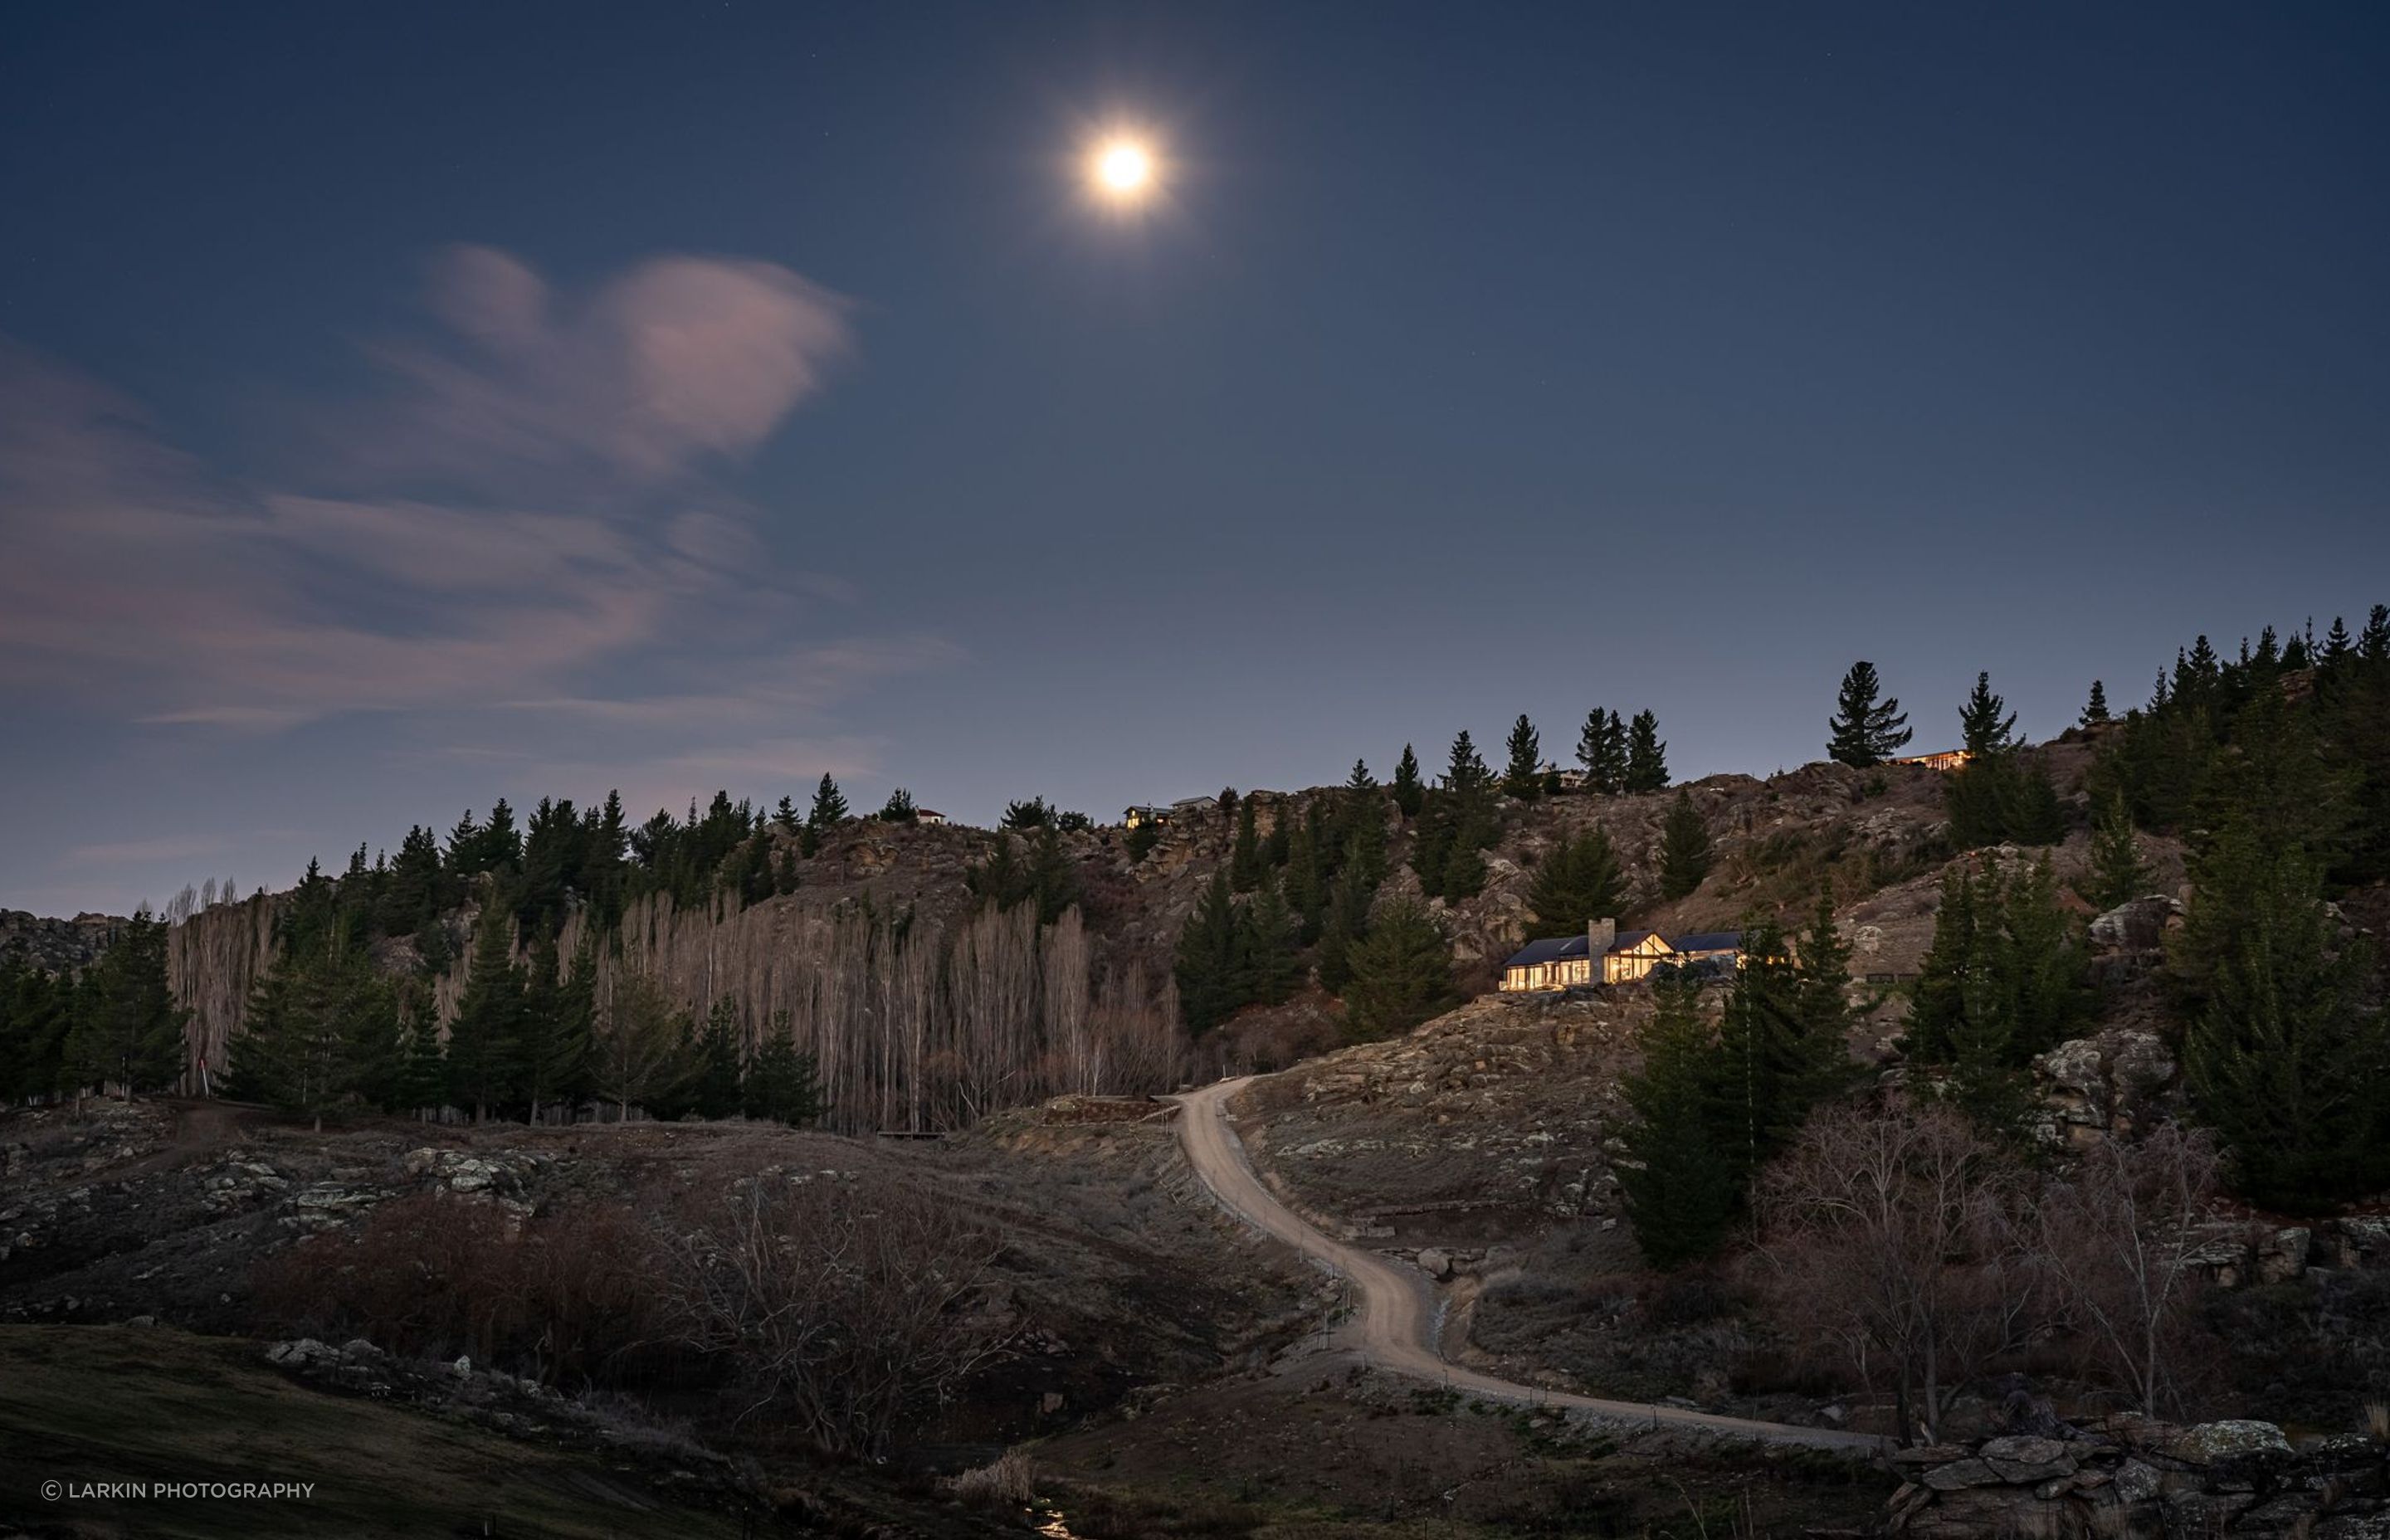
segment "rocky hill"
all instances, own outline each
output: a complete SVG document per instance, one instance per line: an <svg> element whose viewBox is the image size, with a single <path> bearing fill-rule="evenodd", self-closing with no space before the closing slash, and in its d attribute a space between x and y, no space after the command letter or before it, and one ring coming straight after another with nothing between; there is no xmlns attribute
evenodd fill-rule
<svg viewBox="0 0 2390 1540"><path fill-rule="evenodd" d="M81 968L106 950L126 923L125 918L86 912L67 919L39 917L24 911L0 910L0 962L14 956L51 973Z"/></svg>
<svg viewBox="0 0 2390 1540"><path fill-rule="evenodd" d="M1755 912L1792 921L1831 883L1860 978L1913 974L1931 938L1939 876L1948 854L1941 775L1916 765L1863 771L1820 763L1768 778L1715 776L1681 789L1708 823L1716 854L1710 875L1690 896L1664 901L1658 877L1661 828L1677 791L1625 796L1571 794L1503 802L1482 891L1460 902L1431 901L1451 939L1458 980L1469 994L1491 989L1501 960L1530 936L1528 897L1537 865L1563 841L1598 824L1612 837L1630 887L1621 922L1669 930L1729 928ZM791 1007L803 1021L803 991L831 917L863 907L950 937L977 905L966 877L1006 836L959 826L905 825L861 818L837 827L810 857L778 835L796 891L743 906L732 898L682 909L661 894L638 902L625 918L625 944L697 1013L726 995L751 1023ZM1168 975L1176 939L1211 878L1231 856L1237 815L1209 801L1182 805L1141 854L1124 828L1110 826L1062 833L1096 970L1138 969L1152 988ZM192 1057L221 1064L256 978L272 960L277 898L263 897L206 908L175 927L170 964L174 993L193 1011ZM1204 1068L1273 1067L1335 1043L1340 1007L1329 995L1306 993L1277 1019L1234 1024L1210 1046ZM1262 838L1340 789L1247 792ZM1417 830L1385 801L1390 895L1419 891L1407 863ZM2081 780L2089 747L2071 740L2037 750L2084 823ZM2165 892L2180 883L2179 854L2165 840L2144 840ZM2079 831L2053 853L2062 881L2088 866L2087 837ZM461 993L466 963L458 956L434 991L443 1009ZM382 947L390 967L413 965L413 943L394 937ZM460 953L472 916L469 909L450 921Z"/></svg>

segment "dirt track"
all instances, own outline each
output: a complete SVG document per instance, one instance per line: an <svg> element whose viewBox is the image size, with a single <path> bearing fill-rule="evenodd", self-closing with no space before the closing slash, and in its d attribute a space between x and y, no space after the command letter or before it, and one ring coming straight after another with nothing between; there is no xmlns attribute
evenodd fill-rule
<svg viewBox="0 0 2390 1540"><path fill-rule="evenodd" d="M1628 1423L1680 1429L1729 1437L1852 1451L1873 1451L1885 1442L1872 1435L1745 1419L1674 1407L1609 1400L1536 1389L1451 1364L1431 1345L1436 1310L1432 1286L1424 1275L1336 1240L1305 1223L1268 1192L1256 1176L1227 1116L1227 1104L1248 1081L1242 1078L1217 1083L1179 1097L1184 1109L1178 1123L1181 1144L1190 1164L1223 1207L1257 1229L1321 1261L1352 1284L1357 1294L1357 1319L1343 1329L1347 1345L1378 1367L1430 1380L1484 1398L1567 1408Z"/></svg>

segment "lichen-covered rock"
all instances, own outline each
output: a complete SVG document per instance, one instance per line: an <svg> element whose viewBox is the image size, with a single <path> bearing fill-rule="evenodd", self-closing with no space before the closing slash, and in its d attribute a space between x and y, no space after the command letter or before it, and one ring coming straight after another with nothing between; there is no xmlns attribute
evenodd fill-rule
<svg viewBox="0 0 2390 1540"><path fill-rule="evenodd" d="M2200 1464L2208 1464L2261 1454L2288 1454L2291 1446L2281 1429L2273 1423L2242 1419L2204 1423L2186 1430L2166 1451L2178 1458Z"/></svg>
<svg viewBox="0 0 2390 1540"><path fill-rule="evenodd" d="M2114 1472L2110 1486L2119 1502L2129 1505L2146 1501L2159 1495L2164 1481L2156 1469L2140 1460L2127 1458Z"/></svg>

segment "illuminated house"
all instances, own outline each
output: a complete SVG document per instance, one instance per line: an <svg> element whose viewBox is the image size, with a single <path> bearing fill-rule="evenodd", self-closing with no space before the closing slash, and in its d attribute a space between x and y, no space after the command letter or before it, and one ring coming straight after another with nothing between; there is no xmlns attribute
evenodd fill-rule
<svg viewBox="0 0 2390 1540"><path fill-rule="evenodd" d="M1131 829L1150 826L1158 827L1169 824L1172 817L1171 809L1149 805L1135 805L1125 809L1124 819L1124 826Z"/></svg>
<svg viewBox="0 0 2390 1540"><path fill-rule="evenodd" d="M1972 757L1969 751L1960 749L1897 758L1887 762L1893 764L1922 766L1939 771L1953 772L1964 766Z"/></svg>
<svg viewBox="0 0 2390 1540"><path fill-rule="evenodd" d="M1586 934L1531 941L1506 962L1499 986L1502 993L1552 990L1597 982L1614 983L1639 982L1662 965L1722 972L1740 967L1742 953L1740 931L1692 932L1668 938L1651 930L1618 931L1614 918L1589 922Z"/></svg>

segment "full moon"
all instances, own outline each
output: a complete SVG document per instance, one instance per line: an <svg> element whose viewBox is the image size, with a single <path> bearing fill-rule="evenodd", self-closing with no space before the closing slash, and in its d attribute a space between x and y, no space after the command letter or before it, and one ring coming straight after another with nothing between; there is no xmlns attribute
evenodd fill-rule
<svg viewBox="0 0 2390 1540"><path fill-rule="evenodd" d="M1142 144L1127 139L1115 139L1100 145L1091 156L1090 174L1097 190L1111 200L1125 203L1139 200L1150 188L1154 176L1153 154Z"/></svg>

